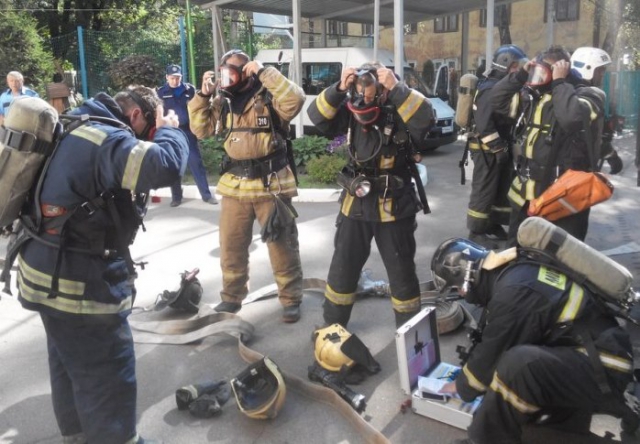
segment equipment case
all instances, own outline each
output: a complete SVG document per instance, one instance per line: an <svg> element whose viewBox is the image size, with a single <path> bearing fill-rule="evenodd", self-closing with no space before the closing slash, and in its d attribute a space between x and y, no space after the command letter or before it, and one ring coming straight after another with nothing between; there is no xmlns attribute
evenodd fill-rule
<svg viewBox="0 0 640 444"><path fill-rule="evenodd" d="M450 364L441 362L435 307L427 307L402 326L396 330L396 343L400 384L403 391L411 397L412 410L416 413L445 423L464 430L470 425L473 414L480 404L482 398L478 398L471 403L467 403L458 398L450 397L445 397L441 400L425 398L418 386L419 377L437 378L452 381L460 371L460 367Z"/></svg>

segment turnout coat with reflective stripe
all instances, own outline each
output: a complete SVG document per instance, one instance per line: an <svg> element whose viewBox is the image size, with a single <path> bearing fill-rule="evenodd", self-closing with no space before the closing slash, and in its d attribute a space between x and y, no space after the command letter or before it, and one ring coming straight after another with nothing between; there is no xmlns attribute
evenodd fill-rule
<svg viewBox="0 0 640 444"><path fill-rule="evenodd" d="M266 91L270 95L274 113L278 116L281 126L288 130L289 122L300 112L305 100L305 95L302 89L283 75L275 67L265 67L258 77L262 87L245 105L241 113L230 112L224 113L227 108L221 96L209 97L198 94L188 104L191 130L199 140L215 135L216 127L219 121L221 134L231 131L224 143L224 149L229 157L235 160L259 159L271 154L277 149L285 149L282 134L277 134L278 141L273 140L271 116L264 100ZM262 201L272 199L272 194L280 194L287 197L297 196L297 189L294 176L288 165L276 172L278 177L272 177L269 189L265 188L262 178L250 178L236 176L229 172L222 175L215 190L222 195L244 201Z"/></svg>
<svg viewBox="0 0 640 444"><path fill-rule="evenodd" d="M577 354L586 352L573 336L577 326L581 326L591 333L594 345L600 353L600 359L606 371L622 378L630 378L633 362L631 345L628 335L618 324L614 317L605 314L597 310L591 292L555 270L542 265L523 262L507 267L492 286L489 282L472 291L492 295L487 306L487 323L481 339L456 381L457 391L463 399L470 400L485 392L491 383L500 358L504 352L518 345L561 346L575 348ZM567 375L566 384L570 383L572 375ZM495 277L490 275L489 280Z"/></svg>
<svg viewBox="0 0 640 444"><path fill-rule="evenodd" d="M363 198L354 197L343 190L341 197L341 211L344 215L353 219L368 221L391 222L415 215L422 207L416 195L416 190L411 184L411 179L407 156L403 150L411 151L409 144L400 145L392 142L383 146L379 154L372 160L356 166L377 171L379 176L389 174L401 177L406 185L403 189L384 195L384 190L375 189ZM428 99L400 81L389 93L385 105L395 105L394 117L396 122L395 135L406 129L414 141L424 140L434 122L433 109ZM337 83L322 91L308 109L307 113L318 130L329 137L347 133L350 123L350 112L346 105L347 92L339 91ZM367 158L371 156L379 142L380 134L370 126L364 126L356 122L352 126L352 145L359 158ZM376 123L381 131L385 125L387 111L383 110Z"/></svg>
<svg viewBox="0 0 640 444"><path fill-rule="evenodd" d="M560 175L568 169L583 171L591 171L591 165L585 133L585 122L589 123L590 136L593 144L592 158L595 163L600 156L601 139L604 116L604 93L600 89L580 84L576 86L566 79L557 79L552 82L550 91L542 95L532 103L532 109L521 151L525 159L520 160L520 173L513 181L509 195L510 200L518 206L536 198ZM528 75L523 69L516 73L509 74L494 86L491 99L495 113L506 109L514 94L523 87ZM556 150L556 159L551 166L548 161L552 154L552 150ZM551 181L546 183L545 176Z"/></svg>
<svg viewBox="0 0 640 444"><path fill-rule="evenodd" d="M139 141L127 130L101 123L91 122L75 129L62 140L53 158L42 188L41 203L71 209L109 190L124 198L119 204L132 206L130 190L137 193L171 185L185 169L188 153L187 138L178 128L161 128L156 131L153 142ZM133 281L122 258L105 259L101 256L69 251L64 251L60 262L58 296L51 297L52 278L57 261L58 249L31 239L21 248L18 260L18 280L19 298L24 307L57 316L74 315L86 315L90 317L115 315L124 317L130 312L134 292ZM108 239L116 234L113 223L106 211L100 210L86 220L83 227L69 225L71 247L88 248L93 241L88 233L104 234L106 244L113 240ZM116 118L99 102L89 99L76 113ZM58 244L59 235L44 233L43 239Z"/></svg>

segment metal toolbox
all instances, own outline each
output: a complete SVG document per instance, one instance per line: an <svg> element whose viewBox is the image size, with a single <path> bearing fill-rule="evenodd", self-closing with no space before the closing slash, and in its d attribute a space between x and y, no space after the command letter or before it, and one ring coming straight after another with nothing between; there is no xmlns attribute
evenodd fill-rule
<svg viewBox="0 0 640 444"><path fill-rule="evenodd" d="M452 381L460 370L458 366L441 362L436 317L436 307L427 307L402 326L396 330L396 343L400 384L402 389L407 395L411 395L412 410L416 413L445 423L464 430L470 425L473 414L480 404L482 398L478 398L471 403L467 403L455 397L442 397L442 399L429 399L438 397L424 393L418 386L419 378L424 377Z"/></svg>

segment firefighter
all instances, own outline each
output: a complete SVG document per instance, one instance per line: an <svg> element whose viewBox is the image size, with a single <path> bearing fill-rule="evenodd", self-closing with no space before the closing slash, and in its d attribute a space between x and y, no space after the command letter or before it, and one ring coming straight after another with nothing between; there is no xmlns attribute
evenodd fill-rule
<svg viewBox="0 0 640 444"><path fill-rule="evenodd" d="M308 115L319 130L329 136L347 133L350 161L338 178L338 183L345 188L340 197L341 207L337 217L334 250L325 290L324 319L327 325L337 323L346 328L355 301L357 286L361 271L370 253L371 240L375 239L389 277L393 309L397 325L402 325L420 310L420 290L414 262L416 247L414 232L416 228L416 213L422 209L428 212L424 190L418 178L419 200L411 178L416 176L418 156L415 152L413 142L423 140L434 119L431 103L421 94L399 81L393 71L377 63L368 63L358 68L351 67L344 69L340 81L322 91L308 109Z"/></svg>
<svg viewBox="0 0 640 444"><path fill-rule="evenodd" d="M297 195L296 180L292 167L293 163L292 154L287 140L290 121L298 114L304 104L305 96L301 88L289 80L274 67L264 67L260 61L251 61L247 54L239 50L231 50L221 57L219 79L214 82L214 71L204 72L202 87L188 105L192 132L200 139L216 135L224 136L224 146L227 156L217 190L222 196L219 233L223 282L221 293L222 302L215 307L215 311L235 313L240 310L242 301L248 293L249 265L249 247L252 241L254 220L258 220L263 229L271 229L274 206L279 202L278 208L292 214L291 198ZM273 272L283 310L282 321L290 323L299 321L302 292L302 270L299 253L298 234L294 219L290 218L280 232L268 237L267 244Z"/></svg>
<svg viewBox="0 0 640 444"><path fill-rule="evenodd" d="M633 376L632 348L629 336L612 315L603 309L593 292L550 266L527 259L516 259L505 265L503 261L488 260L490 251L468 240L459 238L445 241L434 253L431 268L436 285L441 290L455 286L467 302L485 307L486 313L482 337L456 380L442 388L443 393L456 393L466 402L485 395L468 429L469 439L455 442L462 444L521 443L522 427L528 423L555 425L568 431L588 433L593 413L599 412L637 421L635 414L626 406L623 394Z"/></svg>
<svg viewBox="0 0 640 444"><path fill-rule="evenodd" d="M149 190L170 185L184 172L188 154L188 142L183 132L178 129L178 117L171 111L165 117L161 101L153 89L135 85L111 97L102 92L71 112L94 119L73 129L62 139L53 156L42 185L38 205L33 204L21 219L26 228L19 232L11 250L17 247L19 300L24 308L39 312L47 337L53 409L65 444L140 444L153 442L139 436L136 430L136 405L137 389L133 340L127 317L131 312L135 295L134 281L137 275L128 249L140 224ZM43 216L39 225L36 215Z"/></svg>
<svg viewBox="0 0 640 444"><path fill-rule="evenodd" d="M518 71L527 61L525 53L516 45L503 45L494 52L491 70L485 79L479 82L474 102L475 140L469 142L469 148L474 164L471 194L467 214L467 227L470 231L468 238L488 248L497 248L500 241L506 240L507 234L503 227L509 224L510 207L507 196L513 176L512 148L514 127L519 107L518 94L514 94L508 108L499 113L493 111L490 97L492 89L498 81L510 73Z"/></svg>
<svg viewBox="0 0 640 444"><path fill-rule="evenodd" d="M493 88L492 105L496 111L507 109L513 95L526 85L532 101L530 117L527 121L521 153L515 161L517 170L508 194L512 207L508 234L509 244L515 245L517 229L526 217L530 201L536 198L566 170L591 171L595 169L600 153L604 115L605 95L599 87L607 65L611 64L611 57L604 51L597 48L578 48L572 57L562 47L552 46L529 62L517 72L508 75ZM586 239L590 209L581 211L553 222L580 240Z"/></svg>

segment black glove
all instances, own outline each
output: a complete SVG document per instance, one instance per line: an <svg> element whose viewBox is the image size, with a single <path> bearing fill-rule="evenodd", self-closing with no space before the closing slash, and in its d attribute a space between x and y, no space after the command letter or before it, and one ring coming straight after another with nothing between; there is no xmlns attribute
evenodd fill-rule
<svg viewBox="0 0 640 444"><path fill-rule="evenodd" d="M292 228L298 215L295 209L292 205L289 199L285 200L274 194L274 206L266 222L261 229L261 238L263 242L275 241L279 239L285 234L287 230Z"/></svg>

